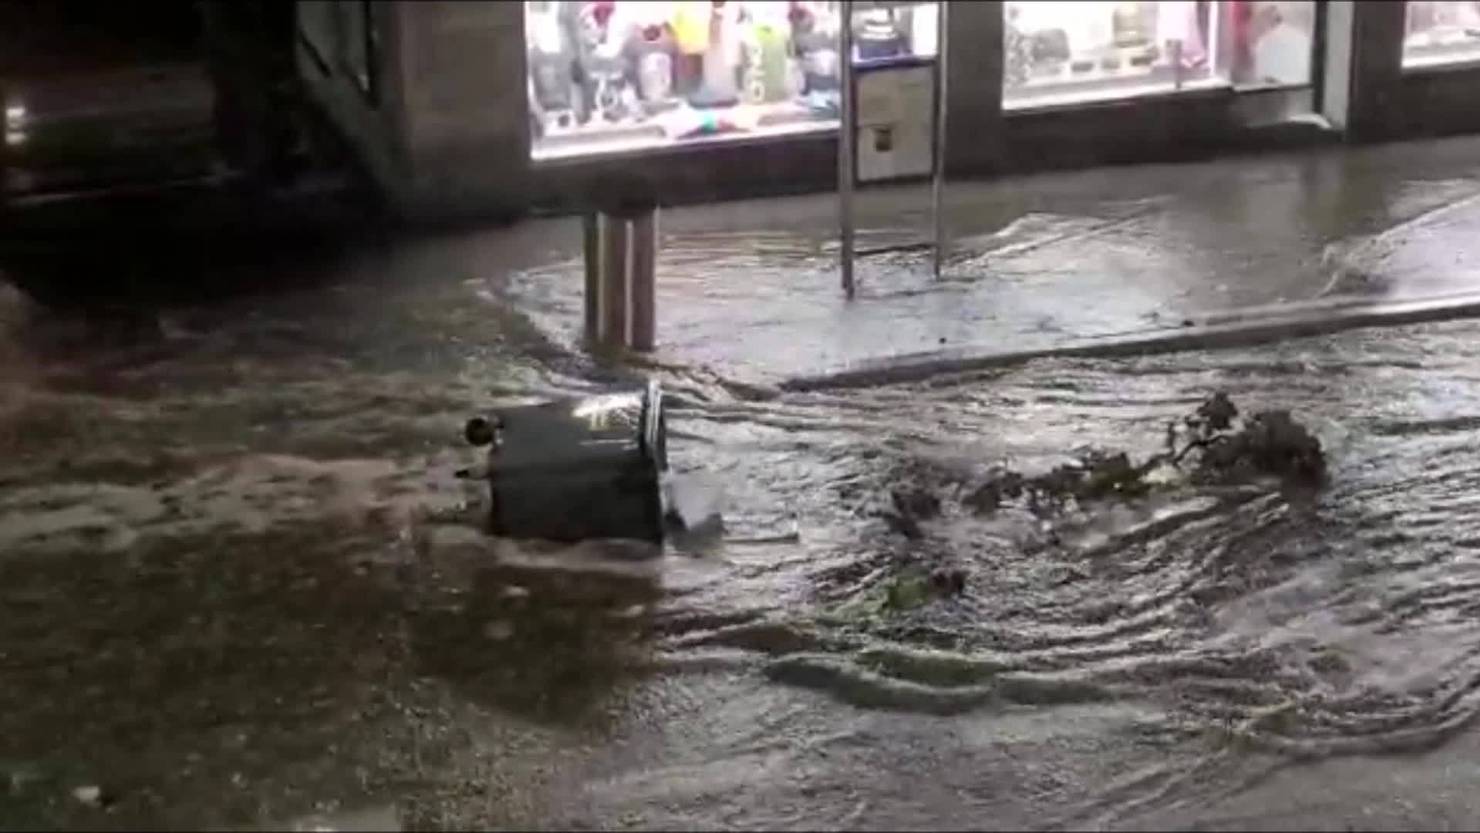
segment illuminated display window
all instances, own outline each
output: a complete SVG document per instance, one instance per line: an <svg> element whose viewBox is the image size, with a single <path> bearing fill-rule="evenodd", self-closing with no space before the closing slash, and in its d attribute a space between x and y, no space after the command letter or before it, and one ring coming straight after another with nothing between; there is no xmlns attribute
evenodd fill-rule
<svg viewBox="0 0 1480 833"><path fill-rule="evenodd" d="M797 0L734 2L653 2L646 0L527 1L525 7L529 116L533 157L545 159L637 150L748 136L772 136L838 128L840 3ZM935 53L937 6L933 3L856 4L853 25L858 58Z"/></svg>
<svg viewBox="0 0 1480 833"><path fill-rule="evenodd" d="M1467 0L1460 2L1435 2L1411 0L1407 3L1405 33L1403 48L1403 64L1405 68L1431 66L1480 61L1480 0Z"/></svg>
<svg viewBox="0 0 1480 833"><path fill-rule="evenodd" d="M1236 2L1219 4L1229 23L1230 38L1227 59L1229 77L1235 85L1242 87L1305 85L1311 83L1312 59L1314 47L1316 11L1315 3L1310 0L1275 2Z"/></svg>
<svg viewBox="0 0 1480 833"><path fill-rule="evenodd" d="M1197 2L1193 0L1163 0L1159 2L1105 2L1098 0L1004 2L1004 105L1008 108L1067 104L1134 97L1233 84L1240 87L1309 85L1315 13L1314 2Z"/></svg>
<svg viewBox="0 0 1480 833"><path fill-rule="evenodd" d="M1210 44L1216 42L1208 4L1195 2L1102 2L1090 1L1042 2L1005 2L1005 27L1004 103L1008 106L1050 105L1129 97L1178 89L1213 78Z"/></svg>

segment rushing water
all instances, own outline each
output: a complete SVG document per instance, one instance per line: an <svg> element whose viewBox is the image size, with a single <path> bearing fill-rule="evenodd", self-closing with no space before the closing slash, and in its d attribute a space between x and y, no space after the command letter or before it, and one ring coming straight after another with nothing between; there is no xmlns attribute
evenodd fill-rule
<svg viewBox="0 0 1480 833"><path fill-rule="evenodd" d="M483 495L452 475L471 458L455 439L465 417L493 405L632 383L635 371L592 364L510 313L480 274L401 283L378 275L434 271L443 257L435 246L374 254L289 290L217 304L172 306L128 330L30 306L7 289L0 429L0 762L10 782L0 825L330 826L983 827L1424 824L1474 822L1461 777L1443 750L1466 747L1480 696L1480 452L1480 324L1465 322L1354 332L1251 349L1107 361L1055 360L907 385L764 396L703 370L658 370L671 395L670 446L678 487L722 493L727 538L644 558L627 546L541 547L487 539L475 528ZM996 464L1038 472L1085 446L1155 452L1167 425L1217 389L1248 409L1289 407L1321 437L1330 458L1330 486L1312 496L1263 485L1172 489L1146 499L1089 505L1050 526L1016 509L981 518L960 507L961 492ZM921 483L944 497L944 513L911 542L875 516L891 483ZM901 612L880 603L901 571L945 565L965 570L966 592Z"/></svg>

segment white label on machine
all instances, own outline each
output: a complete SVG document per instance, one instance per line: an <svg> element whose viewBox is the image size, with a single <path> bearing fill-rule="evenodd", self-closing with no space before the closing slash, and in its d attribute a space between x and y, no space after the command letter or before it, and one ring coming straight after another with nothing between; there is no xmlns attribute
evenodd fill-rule
<svg viewBox="0 0 1480 833"><path fill-rule="evenodd" d="M896 68L879 68L859 73L857 80L857 156L858 178L860 182L879 181L903 177L929 175L932 170L932 135L934 88L933 70L929 67L912 66Z"/></svg>

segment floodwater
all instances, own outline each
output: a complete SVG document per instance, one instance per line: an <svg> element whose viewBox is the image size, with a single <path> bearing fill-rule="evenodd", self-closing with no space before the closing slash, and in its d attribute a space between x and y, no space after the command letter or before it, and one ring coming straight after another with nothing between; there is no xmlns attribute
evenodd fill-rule
<svg viewBox="0 0 1480 833"><path fill-rule="evenodd" d="M488 539L476 527L484 496L453 474L474 456L457 438L465 418L489 407L636 383L640 370L591 362L508 309L499 276L461 273L435 241L302 261L270 291L228 300L171 303L127 321L39 308L8 286L0 299L0 680L0 826L118 828L905 828L1468 827L1480 822L1473 794L1480 684L1480 322L1360 330L1249 349L1101 361L1059 360L900 385L778 395L679 364L652 370L670 391L669 450L679 488L700 489L722 508L728 538L653 554L613 543L561 548ZM1048 525L1013 508L977 518L958 499L991 465L1046 471L1083 446L1157 452L1167 424L1219 389L1247 410L1290 408L1323 439L1331 483L1314 496L1267 485L1169 488L1149 498L1093 504ZM926 485L945 501L918 541L899 536L874 514L899 481ZM965 570L965 592L901 611L885 603L891 581L939 566ZM536 266L538 246L512 257Z"/></svg>
<svg viewBox="0 0 1480 833"><path fill-rule="evenodd" d="M960 348L976 352L1021 353L1061 347L1067 341L1101 341L1304 312L1312 314L1474 294L1480 281L1480 158L1480 143L1464 139L1317 153L1275 154L1196 165L1143 165L949 185L944 194L944 224L950 244L941 280L933 278L924 253L865 257L856 262L858 298L842 303L837 258L837 204L834 196L662 210L657 305L662 322L658 359L664 363L711 367L728 377L767 381L833 373L877 359ZM579 246L550 247L549 258L510 277L509 291L543 331L558 337L579 334L582 315ZM866 189L856 201L859 248L931 238L927 193L922 189Z"/></svg>

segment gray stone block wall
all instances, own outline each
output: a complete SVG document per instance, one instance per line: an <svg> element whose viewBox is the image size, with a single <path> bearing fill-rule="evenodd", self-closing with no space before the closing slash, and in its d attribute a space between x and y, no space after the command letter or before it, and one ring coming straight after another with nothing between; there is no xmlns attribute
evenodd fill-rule
<svg viewBox="0 0 1480 833"><path fill-rule="evenodd" d="M443 2L403 3L402 66L406 95L407 140L415 178L416 213L454 215L471 212L511 212L521 210L527 200L530 173L522 2Z"/></svg>
<svg viewBox="0 0 1480 833"><path fill-rule="evenodd" d="M403 41L399 33L408 9L400 3L378 2L370 4L377 30L380 54L376 58L376 92L370 97L351 76L339 38L337 16L358 11L356 2L299 3L299 15L322 15L313 22L322 40L319 50L310 51L300 38L295 51L298 71L308 96L320 109L384 191L392 207L408 214L414 190L414 175L407 143L409 132L405 114L403 77L395 70L399 66Z"/></svg>

